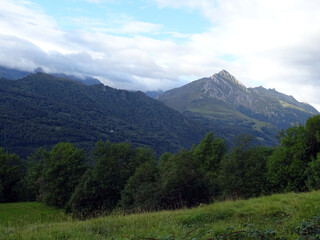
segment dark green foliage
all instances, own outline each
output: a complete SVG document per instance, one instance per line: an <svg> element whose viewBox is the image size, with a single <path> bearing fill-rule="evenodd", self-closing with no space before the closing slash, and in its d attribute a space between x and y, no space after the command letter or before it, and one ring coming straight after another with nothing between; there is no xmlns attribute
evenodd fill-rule
<svg viewBox="0 0 320 240"><path fill-rule="evenodd" d="M27 156L40 147L50 148L59 142L70 142L90 153L98 140L117 142L130 142L135 146L148 146L155 150L159 155L166 151L174 152L183 148L187 148L200 141L206 130L185 117L181 114L169 108L160 102L148 97L141 92L131 92L123 90L118 90L102 85L87 86L74 81L54 77L47 74L40 73L30 75L23 79L13 81L0 79L0 146L23 157Z"/></svg>
<svg viewBox="0 0 320 240"><path fill-rule="evenodd" d="M97 216L100 214L101 209L99 209L99 202L97 202L97 197L99 194L100 189L98 183L94 177L91 169L88 169L81 179L79 183L66 206L66 211L72 214L72 216L81 219Z"/></svg>
<svg viewBox="0 0 320 240"><path fill-rule="evenodd" d="M158 161L158 167L161 168L165 168L168 163L169 160L170 162L170 158L174 155L173 154L169 152L164 152L166 153L163 153L160 157Z"/></svg>
<svg viewBox="0 0 320 240"><path fill-rule="evenodd" d="M209 198L209 188L208 184L205 180L204 173L201 167L201 163L195 158L193 153L189 151L181 151L168 159L165 163L161 164L160 172L161 180L161 203L163 208L176 208L186 206L193 206L197 204L204 203L208 202Z"/></svg>
<svg viewBox="0 0 320 240"><path fill-rule="evenodd" d="M43 148L39 148L39 149L31 154L27 159L27 169L26 176L24 181L26 188L26 200L33 201L37 200L41 200L40 197L40 182L42 179L42 172L46 170L45 165L44 165L47 159L49 159L49 152L48 152Z"/></svg>
<svg viewBox="0 0 320 240"><path fill-rule="evenodd" d="M122 208L135 211L145 210L166 209L171 209L186 206L193 206L202 203L208 203L210 198L214 198L218 193L217 180L216 182L220 161L226 153L226 145L223 140L214 138L212 133L208 133L206 137L202 140L200 144L189 151L185 150L175 154L165 153L160 157L157 167L152 161L147 162L137 169L135 173L128 181L122 194L121 203Z"/></svg>
<svg viewBox="0 0 320 240"><path fill-rule="evenodd" d="M308 138L308 142L307 143L309 147L308 155L309 155L314 158L316 158L318 153L320 152L320 115L318 115L308 119L306 122L305 127L306 134Z"/></svg>
<svg viewBox="0 0 320 240"><path fill-rule="evenodd" d="M134 148L130 143L115 143L99 141L93 151L91 161L93 169L87 169L84 152L76 148L71 143L60 143L54 146L49 153L41 147L29 157L26 165L15 155L8 154L1 149L1 175L13 177L12 183L5 191L2 179L2 191L15 192L19 185L19 194L5 194L17 196L7 200L2 196L1 201L14 201L17 199L40 200L48 204L60 207L64 207L76 217L85 218L96 216L112 212L117 207L129 212L151 211L161 209L171 209L194 206L219 199L232 198L248 198L275 192L315 190L320 189L320 168L319 135L318 124L320 118L316 117L308 120L306 126L296 125L280 133L281 144L273 149L261 146L252 146L250 137L239 137L237 145L228 154L225 142L221 139L215 138L211 132L197 145L188 150L182 150L176 154L168 153L162 154L157 163L154 153L150 149L144 148ZM10 174L12 164L17 174Z"/></svg>
<svg viewBox="0 0 320 240"><path fill-rule="evenodd" d="M139 167L135 171L134 175L129 178L125 187L121 194L121 200L119 203L122 209L134 211L153 211L158 209L160 205L160 200L159 202L160 194L159 170L156 166L154 161L147 161Z"/></svg>
<svg viewBox="0 0 320 240"><path fill-rule="evenodd" d="M99 141L96 146L93 152L93 158L96 163L94 169L86 174L82 179L71 199L68 205L72 212L76 216L85 217L111 212L121 198L121 192L124 188L127 181L134 173L137 167L138 167L143 163L154 159L154 155L150 150L139 148L133 149L129 143L111 144L113 143Z"/></svg>
<svg viewBox="0 0 320 240"><path fill-rule="evenodd" d="M25 165L23 161L16 155L7 153L3 148L0 148L0 202L13 202L17 201L22 200L22 195L24 190L23 187L23 180L25 173Z"/></svg>
<svg viewBox="0 0 320 240"><path fill-rule="evenodd" d="M194 150L194 156L200 164L200 168L203 172L205 181L208 185L210 198L212 199L216 198L219 194L218 180L217 180L219 173L220 166L220 162L227 152L227 147L225 141L219 138L214 138L213 133L209 132L206 136Z"/></svg>
<svg viewBox="0 0 320 240"><path fill-rule="evenodd" d="M273 153L268 162L268 179L273 192L294 191L304 191L308 189L320 189L319 181L320 177L319 172L320 168L319 157L318 155L320 151L320 115L317 115L308 119L305 125L295 125L285 131L282 131L279 136L281 141L279 146L275 148Z"/></svg>
<svg viewBox="0 0 320 240"><path fill-rule="evenodd" d="M60 207L64 207L69 200L71 196L79 182L82 175L83 175L87 168L85 157L83 150L75 148L72 144L68 143L57 143L43 161L43 168L42 173L40 179L38 179L39 185L39 196L41 200L49 205Z"/></svg>
<svg viewBox="0 0 320 240"><path fill-rule="evenodd" d="M308 163L311 159L309 154L308 137L305 130L304 126L300 125L296 125L286 130L281 133L281 145L275 148L273 153L268 162L268 178L272 186L273 192L294 191L302 191L306 190L305 181L306 181L306 177L304 173L308 165Z"/></svg>
<svg viewBox="0 0 320 240"><path fill-rule="evenodd" d="M309 164L307 169L306 170L305 175L307 179L306 182L306 184L309 190L316 190L320 189L320 154L318 154L317 158L312 160Z"/></svg>
<svg viewBox="0 0 320 240"><path fill-rule="evenodd" d="M301 225L296 228L296 232L297 232L299 236L298 240L307 240L311 239L318 240L320 239L320 214L319 214L301 223Z"/></svg>
<svg viewBox="0 0 320 240"><path fill-rule="evenodd" d="M220 162L223 157L226 154L227 150L226 142L219 138L214 138L213 133L211 132L210 131L195 149L194 154L197 159L201 164L201 168L205 171L217 171L219 168Z"/></svg>
<svg viewBox="0 0 320 240"><path fill-rule="evenodd" d="M244 198L255 197L267 192L266 165L269 156L272 152L271 148L262 147L248 147L248 141L244 139L241 145L235 148L222 160L220 168L219 181L221 185L222 193L225 197L240 198Z"/></svg>

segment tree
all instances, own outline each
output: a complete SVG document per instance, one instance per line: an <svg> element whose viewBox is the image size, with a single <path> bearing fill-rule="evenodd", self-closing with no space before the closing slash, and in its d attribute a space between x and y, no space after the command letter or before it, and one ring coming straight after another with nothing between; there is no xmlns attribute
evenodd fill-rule
<svg viewBox="0 0 320 240"><path fill-rule="evenodd" d="M152 160L154 161L154 153L149 149L138 148L134 149L129 143L125 143L111 144L113 143L99 141L96 146L93 152L93 158L96 164L93 170L88 172L81 181L70 201L68 205L74 216L85 218L111 212L116 206L121 197L121 192L124 188L128 179L133 175L137 167L138 167L145 162Z"/></svg>
<svg viewBox="0 0 320 240"><path fill-rule="evenodd" d="M69 200L80 180L87 168L87 165L84 152L81 150L74 147L71 143L66 143L62 142L55 145L47 156L43 160L43 168L42 174L39 180L39 191L41 200L49 205L60 207L64 207Z"/></svg>
<svg viewBox="0 0 320 240"><path fill-rule="evenodd" d="M134 175L129 178L124 189L121 194L121 200L119 204L122 208L126 210L137 211L150 211L158 209L160 204L159 200L160 194L159 175L159 171L154 161L147 161L139 167L135 171Z"/></svg>
<svg viewBox="0 0 320 240"><path fill-rule="evenodd" d="M22 195L23 191L23 185L22 181L24 177L25 171L25 165L23 161L16 155L7 153L4 148L0 148L0 202L13 202L21 200Z"/></svg>
<svg viewBox="0 0 320 240"><path fill-rule="evenodd" d="M201 165L199 161L195 158L193 153L185 150L173 155L166 163L161 165L160 171L161 185L161 206L164 208L170 208L168 209L178 208L186 206L190 207L202 203L207 203L209 200L209 191L207 182L205 180L203 172L200 167Z"/></svg>
<svg viewBox="0 0 320 240"><path fill-rule="evenodd" d="M305 175L307 179L306 180L306 184L309 190L319 190L320 188L320 155L318 152L317 158L312 160L308 165L308 167L306 170Z"/></svg>
<svg viewBox="0 0 320 240"><path fill-rule="evenodd" d="M305 127L306 135L308 139L307 142L307 144L309 147L308 155L312 158L314 159L317 158L317 155L320 151L320 115L315 115L317 116L311 117L306 121Z"/></svg>
<svg viewBox="0 0 320 240"><path fill-rule="evenodd" d="M227 148L226 144L223 139L218 138L214 138L213 133L211 132L210 131L195 149L194 154L197 159L201 164L201 166L205 171L216 172L219 168L220 162L225 154L226 154Z"/></svg>
<svg viewBox="0 0 320 240"><path fill-rule="evenodd" d="M75 190L71 196L69 201L66 205L66 211L72 214L72 216L80 219L84 219L90 217L98 216L100 210L99 207L100 202L97 201L97 195L99 195L100 188L99 188L97 180L94 178L92 169L88 169L82 177L78 185Z"/></svg>
<svg viewBox="0 0 320 240"><path fill-rule="evenodd" d="M222 194L226 197L239 198L245 198L258 196L265 192L266 184L266 162L272 151L271 149L264 147L259 146L253 147L249 147L249 143L248 139L243 139L240 145L235 147L230 153L226 155L222 161L220 166L221 168L219 178L220 185Z"/></svg>
<svg viewBox="0 0 320 240"><path fill-rule="evenodd" d="M217 178L218 178L218 174L220 167L220 163L227 151L227 146L224 140L218 138L214 138L213 133L210 131L200 143L199 145L195 147L194 152L194 157L199 161L200 167L204 174L205 180L208 184L210 197L212 199L216 198L219 194L219 190Z"/></svg>
<svg viewBox="0 0 320 240"><path fill-rule="evenodd" d="M308 153L310 149L308 145L308 137L306 132L304 126L300 125L296 125L292 127L281 133L281 141L280 146L276 147L273 153L270 157L267 164L268 174L268 179L271 185L272 192L295 191L302 191L306 190L306 184L305 186L306 177L304 173L311 159Z"/></svg>
<svg viewBox="0 0 320 240"><path fill-rule="evenodd" d="M42 173L45 169L44 164L47 160L49 157L49 152L47 152L44 148L40 147L40 148L32 153L27 159L27 170L26 175L24 180L24 184L26 188L26 200L30 201L34 201L36 200L40 201L40 184Z"/></svg>

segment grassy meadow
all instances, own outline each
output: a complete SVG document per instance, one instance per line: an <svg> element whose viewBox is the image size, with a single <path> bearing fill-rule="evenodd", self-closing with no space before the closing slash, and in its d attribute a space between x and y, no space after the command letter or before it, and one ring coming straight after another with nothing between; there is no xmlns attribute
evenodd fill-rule
<svg viewBox="0 0 320 240"><path fill-rule="evenodd" d="M18 203L0 204L0 239L147 239L151 240L178 239L216 239L219 234L223 237L218 239L248 239L250 238L232 238L234 232L248 231L252 229L264 231L270 229L277 233L271 239L278 239L282 237L286 239L298 239L300 235L296 234L296 227L306 220L320 212L320 191L307 193L294 193L282 194L245 200L219 202L209 205L202 205L196 208L171 211L125 215L120 213L115 213L109 216L81 221L75 220L64 214L62 210L49 207L41 203ZM264 239L253 236L251 239Z"/></svg>

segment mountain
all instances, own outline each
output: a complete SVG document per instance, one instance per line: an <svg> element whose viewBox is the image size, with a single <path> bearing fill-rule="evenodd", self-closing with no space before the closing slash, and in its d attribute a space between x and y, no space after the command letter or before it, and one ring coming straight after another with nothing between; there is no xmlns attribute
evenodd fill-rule
<svg viewBox="0 0 320 240"><path fill-rule="evenodd" d="M81 78L73 75L69 75L62 73L51 73L51 75L52 75L59 78L65 78L77 81L82 83L86 85L90 85L101 84L101 82L97 79L89 76L85 76Z"/></svg>
<svg viewBox="0 0 320 240"><path fill-rule="evenodd" d="M146 91L145 94L150 97L154 99L158 99L160 95L162 95L164 92L162 90L159 90L155 91Z"/></svg>
<svg viewBox="0 0 320 240"><path fill-rule="evenodd" d="M0 78L3 78L11 80L17 80L25 77L33 73L45 73L43 69L39 67L34 70L33 72L23 71L6 67L0 66ZM52 73L50 74L59 78L65 78L74 80L82 83L86 85L90 85L101 84L101 83L98 79L88 76L79 77L62 73Z"/></svg>
<svg viewBox="0 0 320 240"><path fill-rule="evenodd" d="M227 71L224 70L210 77L197 80L179 88L170 90L161 95L158 99L170 107L177 110L187 116L204 124L211 129L219 136L224 137L229 143L233 141L234 137L240 134L247 134L255 136L257 141L263 144L272 145L276 143L276 135L280 129L285 129L291 126L296 122L300 123L304 123L308 117L319 113L316 109L305 103L300 103L292 97L278 92L273 89L266 89L262 87L252 88L247 88Z"/></svg>
<svg viewBox="0 0 320 240"><path fill-rule="evenodd" d="M21 79L21 78L25 77L30 74L30 72L18 70L16 69L7 68L2 66L0 66L0 78L3 78L11 80Z"/></svg>
<svg viewBox="0 0 320 240"><path fill-rule="evenodd" d="M22 79L13 81L0 78L0 146L5 148L9 151L25 156L40 146L50 147L61 141L68 141L89 151L98 140L117 142L130 141L136 146L148 146L156 150L158 154L168 151L174 152L182 148L188 148L198 143L205 134L207 129L198 126L192 121L159 101L151 99L141 92L131 92L123 90L117 90L101 84L87 86L78 82L42 73L28 75Z"/></svg>

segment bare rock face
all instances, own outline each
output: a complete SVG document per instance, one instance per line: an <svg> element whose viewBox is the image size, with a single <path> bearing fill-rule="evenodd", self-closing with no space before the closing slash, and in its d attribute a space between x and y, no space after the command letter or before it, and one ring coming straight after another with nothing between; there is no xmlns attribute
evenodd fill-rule
<svg viewBox="0 0 320 240"><path fill-rule="evenodd" d="M203 97L216 98L223 101L227 102L233 102L237 106L244 104L250 104L250 99L248 95L248 91L246 87L239 81L229 73L225 69L217 74L215 74L209 78L207 78L203 86Z"/></svg>
<svg viewBox="0 0 320 240"><path fill-rule="evenodd" d="M310 116L318 113L316 109L307 104L299 102L291 96L280 93L273 89L266 89L262 87L254 88L247 88L226 70L222 70L222 71L208 78L204 78L200 80L202 83L201 93L198 95L198 99L212 98L220 100L230 105L248 116L272 123L274 125L280 128L286 128L297 122L303 122Z"/></svg>
<svg viewBox="0 0 320 240"><path fill-rule="evenodd" d="M277 132L279 129L285 129L291 126L296 122L303 123L311 116L319 112L309 104L298 102L294 97L283 94L273 89L266 89L262 87L252 88L247 88L226 70L222 70L221 72L217 73L210 77L200 79L179 88L173 89L166 92L159 97L159 100L173 108L197 119L206 118L206 123L214 121L222 126L227 124L241 128L244 126L244 132L249 131L252 125L251 129L260 131L259 126L266 124L271 125L278 130L272 132Z"/></svg>

